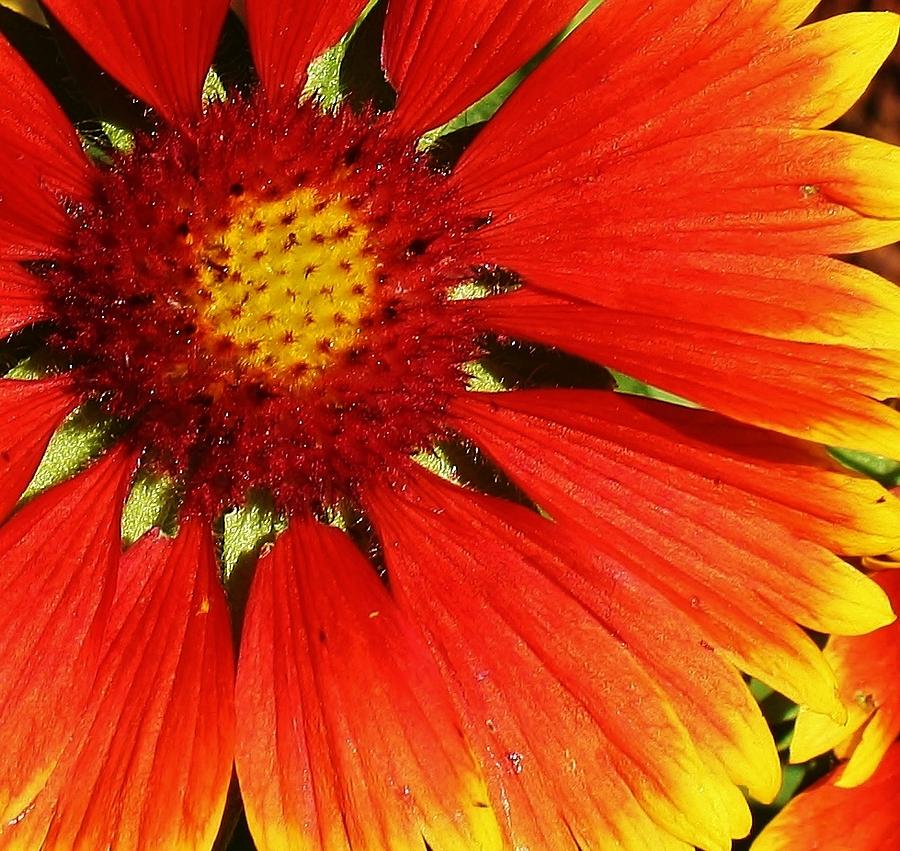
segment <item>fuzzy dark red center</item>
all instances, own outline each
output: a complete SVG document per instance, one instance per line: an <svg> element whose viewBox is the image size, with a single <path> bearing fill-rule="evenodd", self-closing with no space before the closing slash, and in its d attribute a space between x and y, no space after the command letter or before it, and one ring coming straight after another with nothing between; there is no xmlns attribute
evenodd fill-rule
<svg viewBox="0 0 900 851"><path fill-rule="evenodd" d="M69 356L86 391L128 424L131 438L147 449L149 460L180 483L191 503L214 512L241 501L251 489L266 489L285 510L300 511L350 495L372 476L393 475L405 457L441 437L443 413L450 398L463 388L463 365L478 355L478 330L471 305L448 296L480 263L475 219L408 140L392 137L387 120L345 111L329 116L310 104L273 111L260 99L213 104L197 124L138 136L133 150L98 171L94 202L74 211L70 255L50 271L55 328L54 344Z"/></svg>

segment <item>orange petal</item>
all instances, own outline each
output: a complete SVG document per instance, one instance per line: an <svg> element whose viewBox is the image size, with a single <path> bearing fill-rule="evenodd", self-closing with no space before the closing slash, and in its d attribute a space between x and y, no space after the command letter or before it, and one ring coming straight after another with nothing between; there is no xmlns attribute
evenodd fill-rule
<svg viewBox="0 0 900 851"><path fill-rule="evenodd" d="M859 98L896 43L899 18L891 13L844 15L811 25L793 33L743 31L730 41L720 42L707 30L680 67L673 68L668 62L636 80L654 80L633 91L636 81L612 88L606 79L599 88L595 80L587 82L594 99L580 109L594 111L596 118L566 147L567 159L576 159L575 172L590 168L589 157L602 160L611 152L648 152L669 140L737 127L823 127L838 118ZM508 157L508 151L484 151L483 157ZM559 114L562 123L577 120L574 115ZM664 80L652 76L667 72ZM632 96L623 98L623 90L632 92Z"/></svg>
<svg viewBox="0 0 900 851"><path fill-rule="evenodd" d="M800 711L791 746L791 759L795 762L805 761L831 748L840 747L842 757L849 755L850 760L837 784L843 786L853 786L868 780L891 745L900 733L900 683L896 674L900 668L900 622L895 622L868 634L856 637L831 637L824 650L825 658L836 673L841 700L848 709L847 724L840 725L813 712ZM896 610L900 605L900 572L884 571L873 578L885 591Z"/></svg>
<svg viewBox="0 0 900 851"><path fill-rule="evenodd" d="M895 350L799 342L721 329L712 325L679 321L665 316L608 310L590 304L567 302L522 290L507 296L485 300L481 314L496 331L553 346L613 368L737 419L797 437L833 445L862 449L891 457L900 457L900 414L877 400L894 396L900 388L900 361Z"/></svg>
<svg viewBox="0 0 900 851"><path fill-rule="evenodd" d="M209 851L215 838L231 776L234 732L232 636L227 605L219 582L210 531L197 521L187 521L174 541L150 532L123 557L115 597L107 625L101 662L90 705L81 717L69 747L31 814L8 830L14 848L41 848L45 851L93 851L100 848L126 848L130 851L165 849Z"/></svg>
<svg viewBox="0 0 900 851"><path fill-rule="evenodd" d="M750 48L747 39L721 47L719 53L704 59L704 73L676 73L659 87L639 95L599 121L602 137L618 136L620 149L647 150L666 140L689 134L697 135L728 127L759 127L782 126L821 128L843 115L862 94L896 43L900 16L888 13L855 13L829 18L786 35L778 32L769 33Z"/></svg>
<svg viewBox="0 0 900 851"><path fill-rule="evenodd" d="M534 288L620 312L639 314L783 340L889 350L897 350L897 327L900 323L900 295L896 286L866 269L826 257L807 255L784 257L691 251L675 252L652 250L643 252L611 249L593 257L595 265L603 266L602 276L582 261L587 255L579 251L561 266L539 255L526 260L525 253L509 262L528 265ZM639 279L640 286L630 285Z"/></svg>
<svg viewBox="0 0 900 851"><path fill-rule="evenodd" d="M53 379L27 381L0 379L0 520L4 519L17 503L39 465L51 435L63 419L77 404L77 396L65 380Z"/></svg>
<svg viewBox="0 0 900 851"><path fill-rule="evenodd" d="M0 551L5 555L0 576L0 596L5 601L0 618L0 733L4 754L0 764L0 833L20 819L28 819L29 808L55 766L85 704L93 683L104 621L111 600L120 547L120 521L122 502L134 466L130 454L119 448L76 477L33 499L0 528Z"/></svg>
<svg viewBox="0 0 900 851"><path fill-rule="evenodd" d="M871 570L893 570L900 567L900 551L895 551L864 559L863 563L865 567ZM895 487L894 494L898 493Z"/></svg>
<svg viewBox="0 0 900 851"><path fill-rule="evenodd" d="M699 135L710 130L741 126L808 126L818 124L851 104L890 47L895 24L891 17L842 19L790 33L817 3L764 0L736 4L723 0L666 0L636 7L627 0L608 0L546 61L528 77L464 154L457 172L473 197L520 191L554 170L553 162L566 161L566 175L603 174L609 152L643 150L652 161L655 146L669 140L694 137L698 151L705 146Z"/></svg>
<svg viewBox="0 0 900 851"><path fill-rule="evenodd" d="M794 798L763 831L752 847L752 851L800 851L805 848L840 851L884 851L895 846L900 832L900 809L897 805L897 791L900 786L900 742L892 746L876 773L864 784L851 789L841 788L842 769L835 772L818 785Z"/></svg>
<svg viewBox="0 0 900 851"><path fill-rule="evenodd" d="M424 473L412 473L403 490L378 490L366 500L383 541L392 585L430 636L469 732L481 752L496 808L505 810L513 847L566 848L573 838L587 848L616 842L628 849L683 847L682 842L708 849L728 848L731 838L750 829L746 805L716 761L698 750L676 710L685 682L663 660L665 640L676 632L680 619L669 620L665 604L657 609L663 620L659 631L646 629L647 620L634 606L642 595L614 565L592 566L593 556L551 523L516 505L464 491ZM750 742L755 738L742 717L743 706L728 705L710 738L725 741L739 728ZM727 665L710 679L731 696ZM676 650L677 659L690 658L690 671L707 662L685 654L683 645ZM742 751L732 739L728 752Z"/></svg>
<svg viewBox="0 0 900 851"><path fill-rule="evenodd" d="M761 112L752 116L758 126L790 125L813 128L826 126L844 114L864 92L897 43L900 16L883 13L855 13L834 17L802 28L770 48L779 61L777 65L769 56L762 56L751 63L752 70L746 75L738 72L732 82L744 82L744 92L752 91ZM741 109L741 97L729 97L721 88L716 94L729 111L728 116L713 108L708 113L717 121L733 119L736 124L756 111ZM754 75L762 70L770 85L762 85ZM699 111L699 103L688 104L695 113ZM729 95L737 95L736 89L727 86Z"/></svg>
<svg viewBox="0 0 900 851"><path fill-rule="evenodd" d="M364 849L420 850L424 838L431 847L453 851L500 849L500 839L479 771L460 732L448 696L425 645L401 613L372 568L343 533L312 521L296 520L259 565L249 602L240 655L237 685L238 738L237 768L252 834L261 851Z"/></svg>
<svg viewBox="0 0 900 851"><path fill-rule="evenodd" d="M811 446L769 436L705 413L654 403L637 403L613 394L577 391L537 391L490 395L468 394L453 405L459 429L478 443L563 528L569 528L659 590L703 629L709 642L728 651L740 666L799 700L828 713L837 713L833 679L821 656L794 623L830 631L862 632L890 622L888 601L878 587L822 546L822 542L875 547L895 533L897 504L878 486L840 472Z"/></svg>
<svg viewBox="0 0 900 851"><path fill-rule="evenodd" d="M900 238L900 149L871 139L831 131L770 128L737 128L667 141L645 154L618 150L592 160L594 171L583 174L556 167L549 173L531 177L520 188L505 180L488 197L466 196L493 214L492 222L479 233L492 260L532 279L531 270L519 260L524 245L539 246L549 257L584 273L577 260L618 246L627 251L691 251L702 245L704 250L744 254L824 254L854 252L887 244Z"/></svg>

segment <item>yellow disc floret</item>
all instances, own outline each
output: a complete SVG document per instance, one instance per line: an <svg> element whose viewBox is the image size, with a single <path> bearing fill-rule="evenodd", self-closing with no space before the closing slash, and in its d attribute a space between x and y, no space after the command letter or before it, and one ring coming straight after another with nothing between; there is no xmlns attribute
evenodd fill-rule
<svg viewBox="0 0 900 851"><path fill-rule="evenodd" d="M310 188L302 188L276 200L241 198L227 227L191 244L197 256L198 281L197 316L207 345L218 354L230 350L244 368L254 368L296 383L310 383L353 344L360 332L360 320L371 310L375 287L377 262L369 246L369 233L347 201L339 196L326 198Z"/></svg>

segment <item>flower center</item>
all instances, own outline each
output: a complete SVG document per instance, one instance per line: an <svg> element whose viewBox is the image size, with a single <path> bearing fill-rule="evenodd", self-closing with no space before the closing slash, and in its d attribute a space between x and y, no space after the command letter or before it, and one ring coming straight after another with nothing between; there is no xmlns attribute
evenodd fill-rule
<svg viewBox="0 0 900 851"><path fill-rule="evenodd" d="M311 383L341 354L349 350L361 334L360 322L374 307L377 267L368 229L344 198L322 196L311 188L301 188L278 200L243 204L227 228L210 234L194 247L198 272L195 304L205 343L214 353L232 349L244 367L255 367L290 382Z"/></svg>
<svg viewBox="0 0 900 851"><path fill-rule="evenodd" d="M391 476L409 454L429 446L443 435L445 406L465 385L464 364L480 354L474 305L449 297L481 262L477 241L477 220L408 140L392 137L384 120L350 113L323 114L310 104L272 111L262 97L211 105L197 124L137 137L133 151L97 173L94 201L73 212L70 253L48 272L55 332L50 341L71 361L85 392L130 426L129 433L151 463L176 479L187 498L212 513L242 501L251 489L266 489L285 511L303 511L350 496L371 477Z"/></svg>

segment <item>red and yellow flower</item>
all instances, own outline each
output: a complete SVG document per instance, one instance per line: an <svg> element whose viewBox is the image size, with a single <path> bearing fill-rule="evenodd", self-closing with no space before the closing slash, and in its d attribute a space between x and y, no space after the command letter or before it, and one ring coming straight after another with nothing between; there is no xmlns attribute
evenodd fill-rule
<svg viewBox="0 0 900 851"><path fill-rule="evenodd" d="M869 634L855 637L835 636L828 641L823 655L837 675L840 697L848 712L842 724L807 709L801 709L791 746L791 761L802 762L833 749L838 758L845 761L831 774L789 803L753 844L754 851L785 851L802 848L842 851L880 851L894 843L900 832L900 813L897 806L897 793L900 788L900 691L900 626L897 621ZM877 574L876 579L896 609L900 603L900 574L890 559L870 563L894 566Z"/></svg>
<svg viewBox="0 0 900 851"><path fill-rule="evenodd" d="M885 280L828 256L883 245L900 237L900 151L868 139L821 130L855 101L898 37L895 15L862 13L803 27L811 0L606 0L523 83L449 165L418 143L519 69L569 23L582 0L388 1L380 51L391 107L326 110L301 96L309 64L360 15L362 1L248 0L245 15L259 86L204 102L201 95L228 8L227 0L46 0L45 9L105 70L151 110L127 148L90 156L48 91L10 45L0 45L0 330L42 351L0 384L0 597L0 849L209 849L218 829L234 764L252 833L260 849L517 848L725 849L751 826L741 787L765 801L779 789L779 761L769 732L739 673L751 673L813 710L842 719L833 671L802 627L849 636L882 627L894 618L884 591L840 558L900 548L900 507L882 488L835 465L822 443L900 455L900 415L880 401L900 394L900 296ZM221 580L222 518L238 506L268 504L286 526L256 565L234 673L229 603ZM710 412L624 398L590 381L565 389L511 364L526 345L556 348L679 394ZM93 412L101 448L78 474L21 498L59 425L75 410ZM123 553L120 522L137 471L139 483L169 483L176 508Z"/></svg>
<svg viewBox="0 0 900 851"><path fill-rule="evenodd" d="M753 851L792 851L800 848L818 851L881 851L895 844L900 826L897 809L897 791L900 786L900 741L892 745L872 777L863 784L848 788L842 781L848 766L841 767L812 788L793 799L766 828L753 845Z"/></svg>

